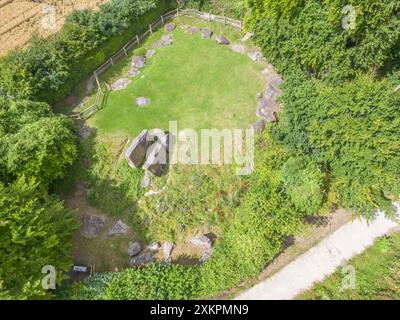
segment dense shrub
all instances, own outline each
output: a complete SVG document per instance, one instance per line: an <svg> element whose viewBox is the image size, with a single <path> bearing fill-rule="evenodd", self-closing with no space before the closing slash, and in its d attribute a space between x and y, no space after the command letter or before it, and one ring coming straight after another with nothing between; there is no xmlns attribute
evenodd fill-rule
<svg viewBox="0 0 400 320"><path fill-rule="evenodd" d="M97 299L130 300L166 300L189 299L198 295L199 281L199 277L198 268L178 265L171 265L153 264L145 268L137 269L129 269L119 273L109 273L97 275L89 280L86 284L79 289L75 298L97 300Z"/></svg>
<svg viewBox="0 0 400 320"><path fill-rule="evenodd" d="M50 107L46 104L27 101L13 101L6 99L0 99L0 147L2 151L0 155L0 177L3 182L10 182L21 176L31 179L35 179L39 182L46 184L50 183L55 179L64 176L66 166L72 164L76 157L76 138L73 126L72 121L63 116L57 116L53 114Z"/></svg>
<svg viewBox="0 0 400 320"><path fill-rule="evenodd" d="M69 270L72 264L70 253L73 248L70 239L72 231L77 225L70 211L64 209L62 203L40 189L36 183L29 183L22 179L6 187L0 182L0 298L7 299L17 299L36 298L49 295L41 286L41 281L45 275L42 271L42 267L50 265L55 267L58 285L65 277L64 272Z"/></svg>
<svg viewBox="0 0 400 320"><path fill-rule="evenodd" d="M183 8L194 8L199 10L216 14L221 15L225 15L232 18L241 18L244 14L244 0L177 0L178 5Z"/></svg>
<svg viewBox="0 0 400 320"><path fill-rule="evenodd" d="M365 215L371 214L376 208L389 209L390 201L386 197L387 193L395 194L393 189L398 185L400 172L400 147L398 136L400 129L400 94L394 92L392 83L387 80L381 81L374 81L366 76L360 76L356 80L333 87L326 83L317 80L286 84L290 88L282 99L286 106L280 125L273 130L276 138L292 148L311 155L313 159L329 169L332 177L331 188L337 193L339 203L345 207L359 211L366 210Z"/></svg>
<svg viewBox="0 0 400 320"><path fill-rule="evenodd" d="M284 185L284 189L296 209L307 214L313 214L318 212L321 208L324 197L324 174L315 162L307 157L301 156L290 158L284 165L282 169L282 178Z"/></svg>

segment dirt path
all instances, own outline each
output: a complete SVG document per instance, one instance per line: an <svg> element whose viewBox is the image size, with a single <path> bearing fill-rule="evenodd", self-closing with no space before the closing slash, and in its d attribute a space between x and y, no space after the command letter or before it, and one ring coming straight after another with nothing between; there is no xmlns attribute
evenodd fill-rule
<svg viewBox="0 0 400 320"><path fill-rule="evenodd" d="M293 299L302 292L312 287L314 283L322 280L333 272L341 265L355 255L359 254L374 243L376 239L386 234L398 226L395 222L384 217L383 214L379 214L377 218L372 222L368 224L365 220L357 220L346 224L341 227L314 247L286 266L267 280L261 282L245 292L237 296L237 300L286 300ZM400 208L398 208L398 215L400 215Z"/></svg>

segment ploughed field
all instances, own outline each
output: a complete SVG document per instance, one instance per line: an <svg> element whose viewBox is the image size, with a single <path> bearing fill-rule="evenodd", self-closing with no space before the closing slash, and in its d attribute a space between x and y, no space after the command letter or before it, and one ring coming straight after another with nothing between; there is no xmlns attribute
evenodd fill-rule
<svg viewBox="0 0 400 320"><path fill-rule="evenodd" d="M35 33L43 36L47 36L58 31L62 26L67 15L74 10L78 10L90 8L93 9L102 3L109 1L107 0L45 0L40 2L17 0L0 0L0 56L5 54L14 48L24 46ZM50 6L54 6L56 11L56 24L54 29L43 28L42 22L46 20L48 10L46 8Z"/></svg>

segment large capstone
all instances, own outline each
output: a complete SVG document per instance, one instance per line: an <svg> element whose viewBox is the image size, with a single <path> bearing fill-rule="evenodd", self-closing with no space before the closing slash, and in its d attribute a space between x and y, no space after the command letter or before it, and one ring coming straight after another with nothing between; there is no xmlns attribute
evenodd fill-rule
<svg viewBox="0 0 400 320"><path fill-rule="evenodd" d="M133 168L140 168L141 166L144 162L146 158L146 153L148 145L147 138L148 130L143 130L140 135L133 140L131 144L128 148L125 153L125 157L128 162L129 166Z"/></svg>

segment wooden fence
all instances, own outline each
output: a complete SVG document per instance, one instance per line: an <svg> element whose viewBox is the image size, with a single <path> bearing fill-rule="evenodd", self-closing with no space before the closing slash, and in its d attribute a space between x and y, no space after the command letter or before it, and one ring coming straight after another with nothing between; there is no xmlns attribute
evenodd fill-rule
<svg viewBox="0 0 400 320"><path fill-rule="evenodd" d="M93 114L102 108L101 107L101 106L103 102L103 99L106 93L107 93L107 89L105 85L103 83L103 86L101 85L98 87L95 99L93 103L89 106L85 108L81 111L72 115L71 117L75 119L82 120L82 121L87 119Z"/></svg>

